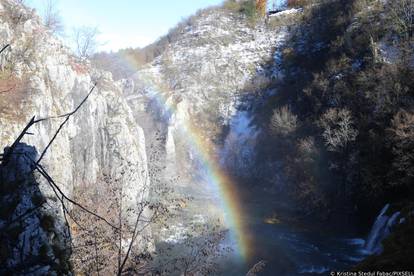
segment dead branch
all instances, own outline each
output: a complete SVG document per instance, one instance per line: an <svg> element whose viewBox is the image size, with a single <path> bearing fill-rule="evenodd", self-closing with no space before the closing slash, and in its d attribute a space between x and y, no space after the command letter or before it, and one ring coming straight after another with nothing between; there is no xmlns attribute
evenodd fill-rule
<svg viewBox="0 0 414 276"><path fill-rule="evenodd" d="M61 197L69 202L74 205L78 207L87 213L103 221L108 225L118 231L118 227L117 227L101 216L91 211L85 207L68 197L59 187L41 165L36 163L36 170L47 180L49 184L55 188L61 196Z"/></svg>
<svg viewBox="0 0 414 276"><path fill-rule="evenodd" d="M5 90L0 91L0 93L7 93L15 89L16 87L16 85L14 85Z"/></svg>
<svg viewBox="0 0 414 276"><path fill-rule="evenodd" d="M12 145L4 155L3 157L2 164L3 165L7 165L8 162L11 155L12 155L15 148L20 142L22 138L26 135L29 128L34 124L35 124L35 116L33 116L29 122L25 127L18 137L14 142Z"/></svg>
<svg viewBox="0 0 414 276"><path fill-rule="evenodd" d="M8 48L10 47L10 44L6 44L0 51L0 54Z"/></svg>

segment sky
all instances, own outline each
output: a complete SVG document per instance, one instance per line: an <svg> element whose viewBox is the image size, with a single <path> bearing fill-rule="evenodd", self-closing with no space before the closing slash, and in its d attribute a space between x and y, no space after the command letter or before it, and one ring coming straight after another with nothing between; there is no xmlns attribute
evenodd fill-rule
<svg viewBox="0 0 414 276"><path fill-rule="evenodd" d="M75 27L85 26L98 27L100 34L98 38L100 45L99 51L115 51L121 48L134 47L143 47L153 42L161 36L167 33L169 29L173 27L183 19L193 14L199 9L214 5L222 4L223 0L52 0L56 2L56 7L60 14L64 24L66 32L66 37L70 35ZM26 0L27 5L36 9L40 15L45 9L47 0Z"/></svg>
<svg viewBox="0 0 414 276"><path fill-rule="evenodd" d="M75 27L84 26L98 27L100 32L99 39L102 45L99 50L106 51L115 51L121 48L132 47L142 47L154 41L161 36L165 34L181 20L193 14L199 9L214 5L222 4L223 0L113 0L56 0L56 6L59 11L65 27L68 36ZM31 7L35 8L40 15L44 11L46 4L46 0L29 0L25 2Z"/></svg>

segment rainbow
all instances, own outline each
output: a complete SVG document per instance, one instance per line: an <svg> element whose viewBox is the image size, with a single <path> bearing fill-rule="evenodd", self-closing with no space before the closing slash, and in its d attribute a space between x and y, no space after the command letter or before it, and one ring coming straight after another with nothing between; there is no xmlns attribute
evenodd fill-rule
<svg viewBox="0 0 414 276"><path fill-rule="evenodd" d="M208 183L214 187L218 194L225 217L225 222L230 231L231 238L237 245L236 249L239 256L246 260L249 255L250 242L243 222L242 217L245 213L242 206L238 192L237 186L228 174L223 170L217 157L214 153L214 145L203 137L201 130L196 127L189 121L183 124L180 130L190 146L192 151L196 155L198 160L206 172ZM157 103L162 107L171 115L177 111L172 101L168 101L164 94L168 94L166 89L155 84L146 82L149 86L156 90L153 96ZM133 62L129 62L127 58L123 58L127 65L133 68L135 67Z"/></svg>

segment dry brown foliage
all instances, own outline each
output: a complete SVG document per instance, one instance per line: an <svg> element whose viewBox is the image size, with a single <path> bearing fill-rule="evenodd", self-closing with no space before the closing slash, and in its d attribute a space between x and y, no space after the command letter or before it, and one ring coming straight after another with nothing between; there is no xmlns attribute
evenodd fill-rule
<svg viewBox="0 0 414 276"><path fill-rule="evenodd" d="M26 113L24 108L21 108L22 104L24 104L29 94L28 91L28 79L20 79L8 73L3 73L0 77L0 115L4 118L12 118L17 121L22 122L27 119Z"/></svg>
<svg viewBox="0 0 414 276"><path fill-rule="evenodd" d="M311 1L307 0L288 0L287 2L287 6L291 8L296 8L306 6Z"/></svg>

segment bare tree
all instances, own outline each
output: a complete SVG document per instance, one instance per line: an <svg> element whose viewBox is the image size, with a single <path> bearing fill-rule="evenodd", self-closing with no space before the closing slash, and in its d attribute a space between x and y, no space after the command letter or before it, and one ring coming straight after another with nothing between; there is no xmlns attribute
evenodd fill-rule
<svg viewBox="0 0 414 276"><path fill-rule="evenodd" d="M55 0L47 0L43 14L43 18L44 24L52 33L57 34L62 34L63 32L64 27L62 21L62 17L61 19L60 13L57 7L57 1Z"/></svg>
<svg viewBox="0 0 414 276"><path fill-rule="evenodd" d="M395 174L399 174L392 179L398 179L398 181L393 180L390 184L397 185L405 185L409 186L412 182L413 184L414 174L414 112L401 109L398 113L396 113L391 121L390 136L390 142L392 145L392 151L394 155L393 164Z"/></svg>
<svg viewBox="0 0 414 276"><path fill-rule="evenodd" d="M358 130L354 128L354 125L351 113L349 110L345 109L331 108L321 116L320 124L324 129L322 136L324 139L326 147L329 151L333 151L340 152L344 150L348 144L356 140L358 134Z"/></svg>
<svg viewBox="0 0 414 276"><path fill-rule="evenodd" d="M149 236L144 233L151 224L155 224L160 216L166 214L166 209L159 204L145 199L147 184L143 187L139 194L140 199L134 208L127 208L123 202L125 196L120 179L105 174L96 185L84 185L78 189L75 196L77 200L95 212L105 215L112 224L118 227L112 228L86 213L76 208L71 211L70 219L74 245L72 259L75 266L75 271L89 275L121 275L130 270L143 271L146 267L150 256L144 245L150 244ZM122 174L128 174L124 170Z"/></svg>
<svg viewBox="0 0 414 276"><path fill-rule="evenodd" d="M96 51L99 46L97 39L97 37L100 33L97 27L82 26L74 29L73 35L73 39L76 53L81 59L86 59L92 56Z"/></svg>
<svg viewBox="0 0 414 276"><path fill-rule="evenodd" d="M168 227L166 224L170 219L172 215L171 211L178 209L177 205L181 199L171 196L172 192L170 188L151 183L151 188L148 183L141 183L141 188L137 193L137 202L132 206L125 203L125 196L127 196L119 177L109 174L104 174L95 184L84 184L75 190L75 198L94 212L106 217L115 228L84 212L78 208L72 208L70 215L70 221L74 244L72 258L76 272L88 275L116 275L143 274L151 272L155 268L151 266L152 256L151 245L153 241L147 230ZM118 174L128 176L134 168L126 164Z"/></svg>
<svg viewBox="0 0 414 276"><path fill-rule="evenodd" d="M274 135L286 136L294 132L297 128L298 124L298 120L297 116L292 113L289 106L284 106L282 107L274 110L272 117L271 116L270 126L269 126L271 130Z"/></svg>

